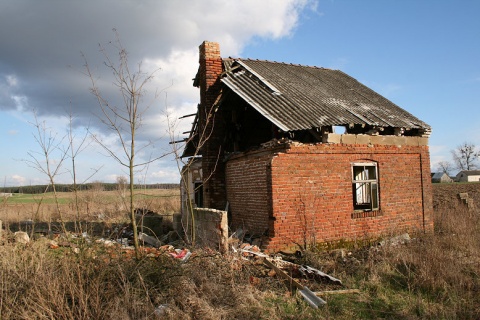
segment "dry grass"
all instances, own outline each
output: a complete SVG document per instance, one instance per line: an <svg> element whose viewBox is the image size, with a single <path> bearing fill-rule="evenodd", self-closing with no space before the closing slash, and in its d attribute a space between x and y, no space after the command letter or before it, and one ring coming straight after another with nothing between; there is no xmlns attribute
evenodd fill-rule
<svg viewBox="0 0 480 320"><path fill-rule="evenodd" d="M343 257L326 252L307 254L305 263L336 275L343 280L347 287L361 289L361 295L332 296L327 299L328 303L321 314L327 318L331 316L336 319L349 319L353 318L372 319L382 318L395 319L480 319L480 215L478 211L472 211L457 205L453 210L449 208L444 210L440 208L435 212L435 234L421 235L405 244L368 247L355 250Z"/></svg>
<svg viewBox="0 0 480 320"><path fill-rule="evenodd" d="M95 221L99 220L116 222L128 219L127 209L128 195L124 195L119 191L106 191L99 189L93 189L78 192L78 201L76 201L74 192L70 192L58 193L60 206L65 222L72 221ZM31 220L44 222L55 221L59 221L59 215L56 209L53 192L42 195L15 195L10 198L6 198L0 205L0 220L12 223L31 219ZM170 215L180 211L180 201L179 190L173 189L149 189L145 190L136 190L136 208L146 208L159 214L166 215ZM78 216L76 203L78 203Z"/></svg>
<svg viewBox="0 0 480 320"><path fill-rule="evenodd" d="M317 310L311 308L297 295L290 295L285 285L278 278L267 275L266 268L254 261L247 261L233 253L223 256L211 250L193 249L194 254L185 264L166 255L147 257L136 261L118 247L106 248L84 243L77 239L63 239L77 244L80 252L74 253L70 247L50 250L46 239L33 242L26 246L7 243L0 245L0 319L242 319L480 319L480 213L455 205L435 208L436 231L434 235L422 235L405 244L367 247L352 250L343 256L337 252L308 251L298 263L304 263L342 279L346 288L359 288L360 294L326 296L327 305ZM332 289L326 283L313 283L308 286L318 290Z"/></svg>
<svg viewBox="0 0 480 320"><path fill-rule="evenodd" d="M77 255L69 250L48 250L46 242L38 241L31 246L17 246L9 244L0 247L1 254L0 267L0 319L7 319L218 319L282 319L282 312L277 316L279 306L278 302L284 303L288 299L273 293L271 290L261 290L250 283L250 276L256 272L256 267L249 262L235 259L229 260L215 252L198 250L192 258L185 264L165 255L154 258L145 257L139 262L114 249L107 251L103 248L91 246L83 246ZM312 312L307 307L300 305L300 311L307 315ZM160 306L164 306L163 311L158 310ZM156 309L162 315L155 315Z"/></svg>

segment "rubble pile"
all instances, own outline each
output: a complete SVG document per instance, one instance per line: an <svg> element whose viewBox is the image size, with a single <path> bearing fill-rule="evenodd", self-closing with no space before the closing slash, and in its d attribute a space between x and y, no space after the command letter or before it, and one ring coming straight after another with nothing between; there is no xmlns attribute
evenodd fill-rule
<svg viewBox="0 0 480 320"><path fill-rule="evenodd" d="M345 288L341 280L310 266L295 262L301 259L301 255L294 254L289 257L281 254L270 255L262 251L258 245L240 241L230 241L230 251L222 255L216 250L205 248L197 248L192 252L180 239L168 244L159 239L140 232L139 237L142 245L140 250L144 258L155 259L162 257L169 257L183 263L188 263L200 254L202 259L208 259L208 255L215 256L221 255L221 259L230 261L232 268L242 272L251 272L249 278L250 285L258 287L275 282L285 285L284 290L290 294L297 293L314 309L327 303L320 296L338 293L356 293L357 291ZM43 241L49 250L62 250L66 253L80 254L85 252L105 260L109 260L117 258L124 259L133 259L135 255L135 250L132 244L133 235L127 230L118 231L113 239L92 237L85 232L79 233L41 235L35 234L32 238L25 232L17 232L6 236L7 241L26 246L31 245L32 241Z"/></svg>

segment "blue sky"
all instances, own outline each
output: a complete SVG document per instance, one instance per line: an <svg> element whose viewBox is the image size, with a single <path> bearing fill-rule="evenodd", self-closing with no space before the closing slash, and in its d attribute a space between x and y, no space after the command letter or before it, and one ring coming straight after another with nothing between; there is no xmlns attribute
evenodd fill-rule
<svg viewBox="0 0 480 320"><path fill-rule="evenodd" d="M116 28L133 64L142 60L145 72L161 68L149 89L150 93L159 88L166 88L148 111L140 138L141 142L154 141L156 145L140 155L140 160L169 153L166 112L173 118L195 112L199 91L191 85L198 66L198 45L204 40L219 41L223 57L230 56L296 63L342 70L432 126L433 130L430 141L431 162L434 169L438 161L451 160L450 150L466 140L480 146L480 34L480 1L390 1L386 0L340 1L285 0L281 1L223 1L219 0L173 1L117 1L109 0L68 2L23 0L0 2L0 142L2 149L0 156L0 177L4 185L33 184L46 183L46 177L23 161L41 150L32 135L33 108L59 142L66 132L69 114L74 115L74 127L78 137L82 137L87 126L114 149L119 148L118 141L100 125L96 116L98 107L89 92L89 81L82 73L84 64L80 52L84 53L96 76L105 87L103 92L115 99L115 92L109 84L109 72L102 67L102 57L98 50L98 43L106 44L115 38L111 28ZM91 180L111 181L127 172L106 155L97 145L92 143L79 155L77 167L81 182L98 170ZM177 166L172 156L167 156L139 173L138 180L150 183L179 181ZM71 170L67 162L58 178L59 183L71 183ZM176 123L175 131L177 138L191 126L188 120Z"/></svg>

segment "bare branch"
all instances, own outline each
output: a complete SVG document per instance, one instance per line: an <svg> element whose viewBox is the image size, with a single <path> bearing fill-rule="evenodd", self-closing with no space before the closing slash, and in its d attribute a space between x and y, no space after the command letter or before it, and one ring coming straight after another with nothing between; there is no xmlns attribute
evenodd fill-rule
<svg viewBox="0 0 480 320"><path fill-rule="evenodd" d="M451 151L452 157L456 166L457 170L473 170L478 168L478 164L480 155L480 152L474 144L469 142L464 142L455 149Z"/></svg>
<svg viewBox="0 0 480 320"><path fill-rule="evenodd" d="M112 85L118 89L122 105L118 106L109 102L107 98L102 94L92 73L85 56L83 56L85 63L85 73L89 78L91 82L91 93L95 96L101 112L99 118L106 128L114 133L120 144L123 154L118 155L116 151L107 145L100 139L98 135L92 134L92 138L117 162L121 165L129 169L130 213L130 218L134 235L134 242L137 258L140 258L138 238L134 204L134 178L136 168L144 168L153 162L161 158L165 157L168 153L163 154L153 159L143 162L137 162L136 157L139 151L151 145L151 141L141 146L136 145L137 130L141 128L143 116L150 106L150 104L143 104L143 99L146 93L146 85L152 81L153 75L160 69L157 69L150 73L146 73L142 71L142 62L138 63L137 68L130 68L128 58L128 54L121 42L117 32L114 30L115 36L115 40L109 44L114 47L118 54L118 61L114 62L104 47L100 45L100 51L105 59L103 64L113 73L113 80Z"/></svg>

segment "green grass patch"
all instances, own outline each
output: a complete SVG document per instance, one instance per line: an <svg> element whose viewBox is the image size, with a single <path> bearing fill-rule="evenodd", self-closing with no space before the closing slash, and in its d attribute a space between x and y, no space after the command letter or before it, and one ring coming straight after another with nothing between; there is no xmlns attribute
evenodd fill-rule
<svg viewBox="0 0 480 320"><path fill-rule="evenodd" d="M6 204L29 204L34 203L55 204L56 202L53 192L42 194L14 194L6 199ZM67 204L71 202L71 197L61 197L61 193L58 199L59 204Z"/></svg>

